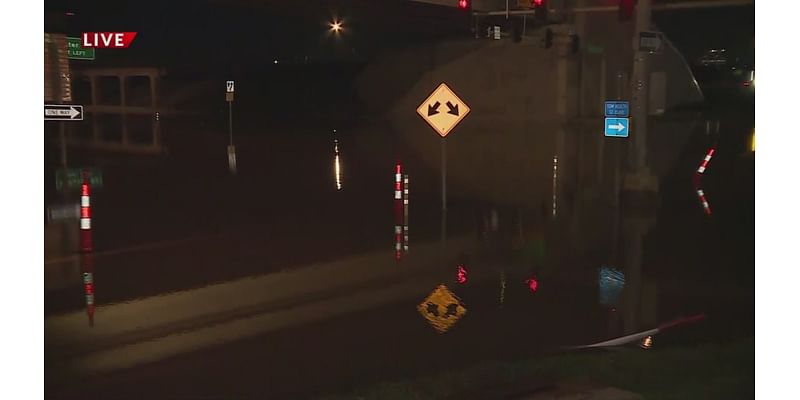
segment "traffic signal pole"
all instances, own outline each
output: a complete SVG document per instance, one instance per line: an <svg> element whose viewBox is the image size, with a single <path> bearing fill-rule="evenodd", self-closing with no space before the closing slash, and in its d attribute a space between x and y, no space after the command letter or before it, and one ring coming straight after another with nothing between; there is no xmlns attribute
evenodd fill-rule
<svg viewBox="0 0 800 400"><path fill-rule="evenodd" d="M628 207L644 209L652 209L657 201L659 189L659 181L657 176L652 173L648 165L647 155L648 123L649 110L648 105L650 69L650 54L639 49L641 32L646 32L651 29L652 0L639 0L636 9L636 20L632 43L633 49L633 61L631 81L631 129L627 154L627 167L624 174L620 196L623 202Z"/></svg>
<svg viewBox="0 0 800 400"><path fill-rule="evenodd" d="M629 164L630 172L648 174L646 157L649 80L650 71L649 64L649 54L639 51L639 38L641 33L649 30L651 25L651 0L639 0L636 11L635 31L632 42L633 48L633 67L631 92L632 98L633 130L631 136L631 145L629 155Z"/></svg>
<svg viewBox="0 0 800 400"><path fill-rule="evenodd" d="M665 3L658 4L648 7L652 10L658 11L691 9L742 6L752 5L754 0L694 0L688 1ZM618 12L619 5L611 5L589 6L579 5L562 11L566 13L584 13L607 12ZM493 11L475 11L474 15L487 16L512 15L526 15L535 14L535 10L497 10Z"/></svg>

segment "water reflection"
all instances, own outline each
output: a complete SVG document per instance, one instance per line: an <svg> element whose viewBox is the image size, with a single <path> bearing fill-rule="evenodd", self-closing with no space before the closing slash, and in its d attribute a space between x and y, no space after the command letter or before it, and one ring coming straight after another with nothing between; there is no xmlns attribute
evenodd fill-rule
<svg viewBox="0 0 800 400"><path fill-rule="evenodd" d="M93 327L94 323L95 307L95 299L94 270L94 263L93 256L90 252L86 254L82 254L80 258L82 277L87 316L88 316L89 326Z"/></svg>
<svg viewBox="0 0 800 400"><path fill-rule="evenodd" d="M467 311L466 307L458 297L443 284L439 284L417 307L418 311L430 324L439 334L444 333L448 330L465 315Z"/></svg>
<svg viewBox="0 0 800 400"><path fill-rule="evenodd" d="M336 129L333 130L334 138L334 167L333 165L334 173L334 178L337 190L341 190L342 188L341 173L340 156L339 143L338 138L335 137L336 133Z"/></svg>
<svg viewBox="0 0 800 400"><path fill-rule="evenodd" d="M340 159L339 155L338 140L335 140L335 149L334 170L336 186L337 190L342 190L341 176Z"/></svg>
<svg viewBox="0 0 800 400"><path fill-rule="evenodd" d="M398 163L395 165L394 186L394 235L395 239L394 243L395 257L396 261L401 261L402 251L403 232L402 227L404 219L403 193L402 186L402 164Z"/></svg>
<svg viewBox="0 0 800 400"><path fill-rule="evenodd" d="M456 282L463 285L467 283L467 272L463 265L459 265L457 268L456 277Z"/></svg>
<svg viewBox="0 0 800 400"><path fill-rule="evenodd" d="M504 304L505 300L505 293L507 284L506 283L506 278L505 271L501 269L500 278L500 294L499 299L501 307Z"/></svg>
<svg viewBox="0 0 800 400"><path fill-rule="evenodd" d="M402 164L398 162L395 166L394 187L394 239L395 260L400 261L403 253L409 252L409 181L410 179L408 174L403 174L403 168Z"/></svg>
<svg viewBox="0 0 800 400"><path fill-rule="evenodd" d="M599 301L602 305L614 307L618 306L625 283L625 276L623 272L608 266L602 266L599 270L598 282L599 290Z"/></svg>
<svg viewBox="0 0 800 400"><path fill-rule="evenodd" d="M557 191L558 169L558 156L554 154L553 159L552 184L552 216L554 219L557 215Z"/></svg>
<svg viewBox="0 0 800 400"><path fill-rule="evenodd" d="M404 223L403 227L404 239L403 249L406 254L409 250L409 175L405 173L404 178L403 202L404 210Z"/></svg>
<svg viewBox="0 0 800 400"><path fill-rule="evenodd" d="M707 169L710 162L716 150L715 147L711 147L702 161L700 165L696 171L693 181L696 193L698 197L700 203L703 208L705 213L710 216L712 213L709 203L701 186L701 182L703 175Z"/></svg>
<svg viewBox="0 0 800 400"><path fill-rule="evenodd" d="M531 293L536 293L538 289L539 285L539 283L536 277L530 277L530 278L524 281L527 285Z"/></svg>

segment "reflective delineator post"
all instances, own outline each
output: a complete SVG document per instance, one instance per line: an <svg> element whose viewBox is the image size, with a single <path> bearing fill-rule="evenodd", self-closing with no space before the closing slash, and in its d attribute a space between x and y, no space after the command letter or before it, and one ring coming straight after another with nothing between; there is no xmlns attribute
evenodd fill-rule
<svg viewBox="0 0 800 400"><path fill-rule="evenodd" d="M708 164L712 157L715 151L715 148L711 148L706 155L697 170L697 174L703 174L707 168Z"/></svg>
<svg viewBox="0 0 800 400"><path fill-rule="evenodd" d="M91 229L91 210L90 193L89 174L88 170L83 170L82 174L83 178L83 182L81 186L80 220L80 251L83 253L88 253L93 251L93 245Z"/></svg>
<svg viewBox="0 0 800 400"><path fill-rule="evenodd" d="M403 249L406 254L409 250L409 175L405 173L403 184L404 184L403 195L403 211L404 219L403 224L404 240Z"/></svg>
<svg viewBox="0 0 800 400"><path fill-rule="evenodd" d="M709 203L708 202L702 189L697 189L697 194L702 206L703 206L704 210L707 215L711 215L712 214Z"/></svg>
<svg viewBox="0 0 800 400"><path fill-rule="evenodd" d="M693 181L697 195L704 210L707 215L711 215L712 214L710 206L705 196L704 192L700 186L702 177L707 168L709 163L715 152L715 148L713 147L709 149L709 150L698 168L694 177Z"/></svg>
<svg viewBox="0 0 800 400"><path fill-rule="evenodd" d="M394 201L395 221L394 227L395 241L395 260L400 261L401 257L403 237L403 232L402 228L403 222L403 201L402 178L402 167L400 163L397 163L395 169Z"/></svg>

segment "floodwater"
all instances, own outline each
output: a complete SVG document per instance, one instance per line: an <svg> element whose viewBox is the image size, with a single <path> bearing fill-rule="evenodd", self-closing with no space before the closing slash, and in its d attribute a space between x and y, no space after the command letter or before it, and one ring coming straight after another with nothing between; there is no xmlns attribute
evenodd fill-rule
<svg viewBox="0 0 800 400"><path fill-rule="evenodd" d="M751 150L752 114L727 112L693 116L684 133L662 141L673 143L659 160L660 190L655 207L636 208L617 197L625 144L591 136L591 130L565 130L567 144L530 152L550 179L531 182L539 198L498 200L475 189L448 192L447 241L442 243L439 174L400 142L378 149L360 147L357 133L299 132L279 138L253 135L237 138L238 177L227 176L224 137L198 134L190 140L177 134L169 157L124 161L85 160L104 165L105 185L92 200L96 253L46 262L46 374L48 398L147 398L156 394L185 397L296 398L341 391L381 379L422 376L488 361L534 357L653 329L680 318L702 315L704 319L675 327L652 338L654 348L693 340L709 342L753 334L754 154ZM401 191L400 204L394 194L397 164L401 163ZM699 179L696 171L711 148L715 151Z"/></svg>

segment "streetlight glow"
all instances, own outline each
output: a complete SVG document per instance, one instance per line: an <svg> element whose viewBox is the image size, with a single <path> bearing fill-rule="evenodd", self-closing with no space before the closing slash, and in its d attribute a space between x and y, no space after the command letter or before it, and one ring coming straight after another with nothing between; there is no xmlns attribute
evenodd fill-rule
<svg viewBox="0 0 800 400"><path fill-rule="evenodd" d="M339 33L342 29L342 26L341 21L340 21L337 20L330 23L330 30L335 33Z"/></svg>

